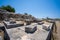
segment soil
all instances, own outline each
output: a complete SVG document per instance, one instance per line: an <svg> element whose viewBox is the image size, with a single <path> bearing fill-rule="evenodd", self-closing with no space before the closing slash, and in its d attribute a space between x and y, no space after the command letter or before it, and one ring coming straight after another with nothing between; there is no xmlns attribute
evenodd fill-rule
<svg viewBox="0 0 60 40"><path fill-rule="evenodd" d="M56 32L53 32L53 37L54 39L52 40L60 40L60 21L56 21L55 24L56 22Z"/></svg>

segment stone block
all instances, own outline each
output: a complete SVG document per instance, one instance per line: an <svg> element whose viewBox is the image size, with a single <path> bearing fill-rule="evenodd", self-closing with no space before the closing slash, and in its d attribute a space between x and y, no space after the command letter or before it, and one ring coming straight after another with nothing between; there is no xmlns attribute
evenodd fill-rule
<svg viewBox="0 0 60 40"><path fill-rule="evenodd" d="M36 25L35 27L31 28L32 27L25 27L25 32L30 33L34 33L37 29Z"/></svg>

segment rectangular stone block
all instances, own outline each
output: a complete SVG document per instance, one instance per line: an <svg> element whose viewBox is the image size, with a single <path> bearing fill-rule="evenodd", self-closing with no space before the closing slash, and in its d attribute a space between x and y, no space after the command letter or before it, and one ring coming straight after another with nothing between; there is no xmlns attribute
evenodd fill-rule
<svg viewBox="0 0 60 40"><path fill-rule="evenodd" d="M25 27L25 32L30 33L34 33L37 29L36 25L35 27L31 28L32 27Z"/></svg>
<svg viewBox="0 0 60 40"><path fill-rule="evenodd" d="M11 28L18 27L24 24L18 24L11 22L11 24L8 20L8 22L5 21L3 22L7 29L8 27L8 29Z"/></svg>

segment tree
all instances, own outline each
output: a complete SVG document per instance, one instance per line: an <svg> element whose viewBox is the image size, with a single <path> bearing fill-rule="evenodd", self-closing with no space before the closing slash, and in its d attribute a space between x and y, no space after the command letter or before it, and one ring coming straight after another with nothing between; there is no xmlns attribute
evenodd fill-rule
<svg viewBox="0 0 60 40"><path fill-rule="evenodd" d="M31 13L29 16L32 17Z"/></svg>
<svg viewBox="0 0 60 40"><path fill-rule="evenodd" d="M26 15L28 15L28 13L23 13Z"/></svg>
<svg viewBox="0 0 60 40"><path fill-rule="evenodd" d="M6 10L10 12L15 12L15 9L9 5L5 6L1 6L0 9Z"/></svg>

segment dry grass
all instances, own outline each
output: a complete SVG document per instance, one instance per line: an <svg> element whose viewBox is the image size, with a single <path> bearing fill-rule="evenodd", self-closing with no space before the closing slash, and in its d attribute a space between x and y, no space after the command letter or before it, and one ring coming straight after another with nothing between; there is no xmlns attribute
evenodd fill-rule
<svg viewBox="0 0 60 40"><path fill-rule="evenodd" d="M1 29L0 31L0 35L2 38L2 40L4 40L4 33Z"/></svg>

